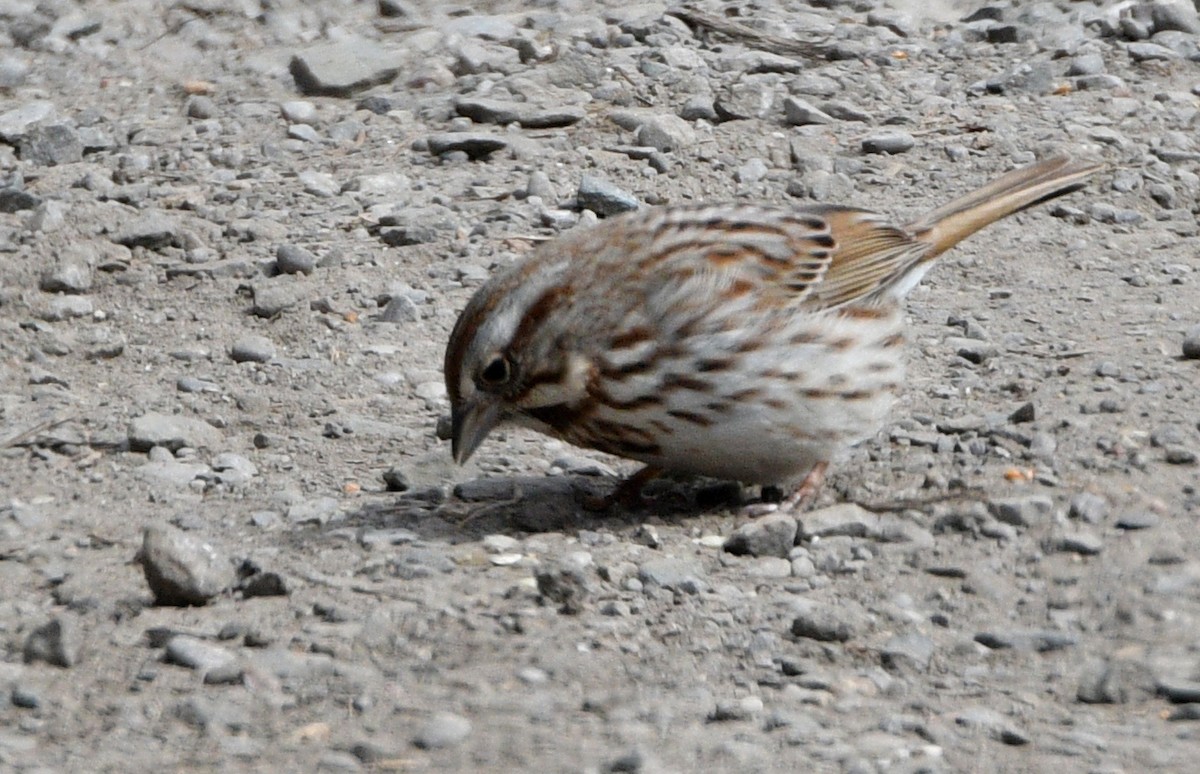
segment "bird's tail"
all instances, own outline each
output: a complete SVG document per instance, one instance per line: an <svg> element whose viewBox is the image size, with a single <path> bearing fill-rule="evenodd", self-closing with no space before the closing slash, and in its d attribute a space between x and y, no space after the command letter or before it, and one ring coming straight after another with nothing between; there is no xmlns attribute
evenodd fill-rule
<svg viewBox="0 0 1200 774"><path fill-rule="evenodd" d="M1078 161L1067 155L1059 155L1015 170L973 192L937 208L907 226L906 230L920 241L930 246L922 258L923 262L930 261L967 237L992 223L1011 214L1082 188L1086 179L1104 165Z"/></svg>

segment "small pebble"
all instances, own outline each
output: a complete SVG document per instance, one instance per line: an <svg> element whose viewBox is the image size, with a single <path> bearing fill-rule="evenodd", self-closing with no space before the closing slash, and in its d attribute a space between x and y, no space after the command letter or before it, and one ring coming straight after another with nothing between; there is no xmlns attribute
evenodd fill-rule
<svg viewBox="0 0 1200 774"><path fill-rule="evenodd" d="M864 138L861 143L863 152L869 154L900 154L912 149L915 145L915 140L911 134L901 131L893 130L880 132Z"/></svg>
<svg viewBox="0 0 1200 774"><path fill-rule="evenodd" d="M230 351L231 358L236 362L250 362L265 363L275 357L276 352L274 344L264 336L256 335L249 335L237 340L233 345Z"/></svg>

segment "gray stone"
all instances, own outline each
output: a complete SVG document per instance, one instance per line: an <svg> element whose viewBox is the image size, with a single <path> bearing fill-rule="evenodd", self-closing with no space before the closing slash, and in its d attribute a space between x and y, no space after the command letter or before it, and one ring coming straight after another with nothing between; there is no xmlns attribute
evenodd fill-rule
<svg viewBox="0 0 1200 774"><path fill-rule="evenodd" d="M1068 532L1057 536L1050 541L1050 547L1054 550L1088 556L1097 555L1103 551L1103 539L1092 531L1080 529Z"/></svg>
<svg viewBox="0 0 1200 774"><path fill-rule="evenodd" d="M203 673L231 665L236 661L236 656L226 648L195 637L184 635L176 635L167 642L164 655L166 661Z"/></svg>
<svg viewBox="0 0 1200 774"><path fill-rule="evenodd" d="M21 59L8 55L1 55L0 60L0 90L11 90L23 84L29 72L29 65Z"/></svg>
<svg viewBox="0 0 1200 774"><path fill-rule="evenodd" d="M143 532L143 544L138 556L148 584L157 604L172 606L203 605L232 586L236 579L232 563L213 546L194 536L164 525L152 525Z"/></svg>
<svg viewBox="0 0 1200 774"><path fill-rule="evenodd" d="M1127 45L1126 49L1130 56L1135 62L1158 61L1166 61L1180 58L1179 54L1170 48L1150 42L1134 42Z"/></svg>
<svg viewBox="0 0 1200 774"><path fill-rule="evenodd" d="M898 130L885 130L873 134L863 139L861 145L863 152L869 154L900 154L912 149L915 145L915 139L911 134Z"/></svg>
<svg viewBox="0 0 1200 774"><path fill-rule="evenodd" d="M276 352L275 347L271 340L262 335L249 335L236 340L230 350L230 358L236 362L251 362L264 363L274 359Z"/></svg>
<svg viewBox="0 0 1200 774"><path fill-rule="evenodd" d="M254 477L258 475L258 469L249 459L239 454L229 452L225 452L214 456L210 466L215 473L218 481L231 486L240 486L246 484Z"/></svg>
<svg viewBox="0 0 1200 774"><path fill-rule="evenodd" d="M117 231L112 241L130 248L140 247L156 251L169 247L181 245L182 239L178 225L174 219L160 213L152 212L138 217Z"/></svg>
<svg viewBox="0 0 1200 774"><path fill-rule="evenodd" d="M287 508L286 517L289 522L295 525L322 525L328 522L337 515L339 508L337 499L330 497L322 497L293 504Z"/></svg>
<svg viewBox="0 0 1200 774"><path fill-rule="evenodd" d="M786 514L774 513L744 524L725 540L723 550L736 555L747 555L759 557L787 557L794 545L798 527L795 519Z"/></svg>
<svg viewBox="0 0 1200 774"><path fill-rule="evenodd" d="M1169 678L1163 678L1156 682L1156 691L1174 703L1187 703L1191 704L1200 703L1200 681L1192 680L1181 680Z"/></svg>
<svg viewBox="0 0 1200 774"><path fill-rule="evenodd" d="M785 120L788 124L797 126L819 124L832 124L836 119L805 100L794 96L784 97L783 104Z"/></svg>
<svg viewBox="0 0 1200 774"><path fill-rule="evenodd" d="M277 247L275 269L282 274L311 274L317 265L317 259L314 254L302 247L292 244L282 244Z"/></svg>
<svg viewBox="0 0 1200 774"><path fill-rule="evenodd" d="M743 721L749 720L762 713L764 706L764 702L760 697L751 695L740 699L719 701L709 714L707 719L711 722Z"/></svg>
<svg viewBox="0 0 1200 774"><path fill-rule="evenodd" d="M392 295L379 316L380 322L393 323L414 322L420 319L420 311L414 302L408 297L404 295Z"/></svg>
<svg viewBox="0 0 1200 774"><path fill-rule="evenodd" d="M975 635L975 641L993 650L1011 649L1040 653L1060 650L1072 647L1078 643L1077 635L1064 632L1037 630L1019 630L1013 629L982 632Z"/></svg>
<svg viewBox="0 0 1200 774"><path fill-rule="evenodd" d="M1081 54L1073 57L1067 69L1068 76L1093 76L1095 74L1104 72L1104 59L1102 55L1096 54Z"/></svg>
<svg viewBox="0 0 1200 774"><path fill-rule="evenodd" d="M872 115L866 111L846 102L838 100L831 100L822 104L822 110L834 119L845 121L866 122L870 121Z"/></svg>
<svg viewBox="0 0 1200 774"><path fill-rule="evenodd" d="M210 424L198 418L179 415L168 415L155 412L150 412L131 420L127 435L130 446L133 450L146 451L153 447L163 447L174 451L184 447L195 448L210 448L220 445L223 439L222 433Z"/></svg>
<svg viewBox="0 0 1200 774"><path fill-rule="evenodd" d="M569 561L547 561L535 571L535 579L538 591L544 600L556 606L559 612L573 615L582 612L592 592L586 573L578 563Z"/></svg>
<svg viewBox="0 0 1200 774"><path fill-rule="evenodd" d="M52 166L77 162L83 159L83 145L74 127L59 123L39 125L31 128L25 133L18 145L19 155L22 160L41 166Z"/></svg>
<svg viewBox="0 0 1200 774"><path fill-rule="evenodd" d="M438 712L426 722L413 738L413 744L420 749L433 750L442 749L455 746L465 741L472 731L472 725L468 719L459 715L448 712Z"/></svg>
<svg viewBox="0 0 1200 774"><path fill-rule="evenodd" d="M727 121L769 117L775 112L778 86L778 76L772 74L746 76L722 90L714 102L714 108L720 120Z"/></svg>
<svg viewBox="0 0 1200 774"><path fill-rule="evenodd" d="M89 298L78 296L57 296L48 300L38 314L43 320L52 321L62 321L92 315L94 311L94 304Z"/></svg>
<svg viewBox="0 0 1200 774"><path fill-rule="evenodd" d="M765 178L769 171L765 162L759 158L755 157L748 160L737 169L736 178L739 182L748 184L757 182Z"/></svg>
<svg viewBox="0 0 1200 774"><path fill-rule="evenodd" d="M466 116L479 123L507 124L517 123L526 128L535 129L557 128L571 125L583 119L587 115L582 107L571 105L552 108L544 108L534 104L482 98L459 98L455 104L456 111L461 115Z"/></svg>
<svg viewBox="0 0 1200 774"><path fill-rule="evenodd" d="M831 605L808 601L804 601L796 604L797 610L790 629L793 636L824 642L844 642L861 635L866 628L867 622L862 612L848 604L842 605Z"/></svg>
<svg viewBox="0 0 1200 774"><path fill-rule="evenodd" d="M696 141L695 131L687 121L674 115L653 115L638 127L635 137L638 145L651 147L663 152L669 152L693 146Z"/></svg>
<svg viewBox="0 0 1200 774"><path fill-rule="evenodd" d="M482 159L508 147L509 143L503 136L476 132L447 132L428 136L426 140L430 153L438 156L454 152L460 152L470 159Z"/></svg>
<svg viewBox="0 0 1200 774"><path fill-rule="evenodd" d="M935 649L932 639L918 632L911 632L893 636L881 648L880 655L883 666L890 671L902 674L927 672Z"/></svg>
<svg viewBox="0 0 1200 774"><path fill-rule="evenodd" d="M980 707L965 710L956 714L954 720L958 726L968 729L978 729L983 731L991 738L1006 745L1021 746L1031 742L1029 734L998 711L987 708Z"/></svg>
<svg viewBox="0 0 1200 774"><path fill-rule="evenodd" d="M307 288L286 282L280 277L275 280L260 283L253 285L253 303L251 310L254 315L262 318L271 319L276 317L288 309L300 303L306 298ZM274 351L264 359L257 362L264 362L274 355ZM256 360L252 357L245 359ZM239 360L235 354L234 359ZM246 341L242 339L239 343Z"/></svg>
<svg viewBox="0 0 1200 774"><path fill-rule="evenodd" d="M945 342L946 347L958 356L976 365L981 365L999 354L999 347L987 341L972 338L960 337L948 337Z"/></svg>
<svg viewBox="0 0 1200 774"><path fill-rule="evenodd" d="M0 113L0 138L9 144L16 145L32 127L44 121L51 120L57 111L53 103L42 100L35 100L8 111Z"/></svg>
<svg viewBox="0 0 1200 774"><path fill-rule="evenodd" d="M188 487L193 481L210 473L211 469L206 465L198 463L190 463L171 460L153 460L134 469L134 473L139 479L155 484L177 489Z"/></svg>
<svg viewBox="0 0 1200 774"><path fill-rule="evenodd" d="M1023 496L991 499L987 504L989 513L1000 522L1020 527L1026 527L1036 524L1044 523L1049 517L1053 509L1053 500L1047 495L1029 495Z"/></svg>
<svg viewBox="0 0 1200 774"><path fill-rule="evenodd" d="M581 178L576 197L578 208L588 209L601 216L609 216L638 209L640 204L636 197L608 181L585 173Z"/></svg>
<svg viewBox="0 0 1200 774"><path fill-rule="evenodd" d="M1069 518L1077 519L1090 524L1100 524L1108 514L1109 506L1107 499L1100 495L1088 492L1083 492L1073 495L1069 503L1068 514Z"/></svg>
<svg viewBox="0 0 1200 774"><path fill-rule="evenodd" d="M651 559L638 566L638 578L645 585L680 591L691 594L697 594L705 590L708 586L704 579L702 569L693 561L668 557Z"/></svg>
<svg viewBox="0 0 1200 774"><path fill-rule="evenodd" d="M679 110L680 117L689 121L703 120L713 122L718 121L718 115L714 107L714 102L711 95L699 94L690 96Z"/></svg>
<svg viewBox="0 0 1200 774"><path fill-rule="evenodd" d="M1139 510L1127 512L1122 514L1114 520L1114 525L1120 529L1133 530L1149 529L1158 526L1161 520L1160 515L1148 510Z"/></svg>
<svg viewBox="0 0 1200 774"><path fill-rule="evenodd" d="M73 616L61 615L34 629L25 640L23 651L24 663L40 662L69 669L79 662L82 649L82 637L79 624Z"/></svg>
<svg viewBox="0 0 1200 774"><path fill-rule="evenodd" d="M304 192L322 198L331 198L338 195L341 191L341 186L333 174L309 169L301 171L297 176L298 181L302 184ZM313 138L305 137L308 141L317 142L320 138L314 134ZM310 126L304 128L309 132L313 132Z"/></svg>
<svg viewBox="0 0 1200 774"><path fill-rule="evenodd" d="M1076 77L1073 81L1074 87L1078 90L1112 90L1125 88L1125 83L1120 77L1101 73L1103 74L1088 75Z"/></svg>
<svg viewBox="0 0 1200 774"><path fill-rule="evenodd" d="M29 232L47 234L58 231L65 226L68 212L68 207L62 202L54 200L48 200L38 205L25 221L25 227Z"/></svg>
<svg viewBox="0 0 1200 774"><path fill-rule="evenodd" d="M1184 0L1156 2L1147 4L1153 29L1157 34L1166 31L1175 31L1195 35L1200 35L1200 17L1197 6L1189 7Z"/></svg>
<svg viewBox="0 0 1200 774"><path fill-rule="evenodd" d="M1026 26L1019 24L996 24L987 28L986 35L988 42L995 44L1019 43L1027 41L1033 36Z"/></svg>
<svg viewBox="0 0 1200 774"><path fill-rule="evenodd" d="M13 213L25 210L31 210L39 206L43 202L40 197L18 188L8 187L0 187L0 213Z"/></svg>
<svg viewBox="0 0 1200 774"><path fill-rule="evenodd" d="M878 527L879 519L877 515L854 503L842 503L829 507L805 513L800 518L800 532L803 540L810 541L814 538L823 538L837 536L864 537Z"/></svg>
<svg viewBox="0 0 1200 774"><path fill-rule="evenodd" d="M399 74L404 62L404 52L394 51L368 39L348 37L339 41L317 45L292 57L289 70L301 92L308 95L348 97L359 91L389 82Z"/></svg>
<svg viewBox="0 0 1200 774"><path fill-rule="evenodd" d="M1184 336L1182 347L1182 354L1185 359L1200 359L1200 325L1195 325L1188 329Z"/></svg>
<svg viewBox="0 0 1200 774"><path fill-rule="evenodd" d="M1188 447L1177 444L1170 444L1164 450L1164 459L1168 464L1181 465L1191 465L1197 462L1198 456L1196 451Z"/></svg>
<svg viewBox="0 0 1200 774"><path fill-rule="evenodd" d="M185 108L185 112L189 118L201 120L206 120L215 118L219 113L216 103L212 98L204 95L194 95L188 98Z"/></svg>
<svg viewBox="0 0 1200 774"><path fill-rule="evenodd" d="M1080 675L1076 698L1081 702L1091 704L1123 704L1148 700L1156 694L1157 686L1153 673L1143 662L1123 658L1112 658L1087 664Z"/></svg>
<svg viewBox="0 0 1200 774"><path fill-rule="evenodd" d="M313 126L319 124L319 114L315 104L306 100L286 101L280 105L280 111L282 115L290 124L305 124Z"/></svg>

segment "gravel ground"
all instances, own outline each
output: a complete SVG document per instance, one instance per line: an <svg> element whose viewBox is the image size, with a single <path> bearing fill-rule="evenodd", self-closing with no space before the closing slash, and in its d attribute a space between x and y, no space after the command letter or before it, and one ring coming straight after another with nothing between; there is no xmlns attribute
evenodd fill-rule
<svg viewBox="0 0 1200 774"><path fill-rule="evenodd" d="M706 3L685 11L654 2L333 2L0 0L0 769L8 771L440 771L683 772L708 771L1187 771L1200 748L1200 291L1200 16L1187 2ZM552 235L630 208L682 201L842 202L910 218L1011 168L1059 149L1109 164L1084 191L1004 221L951 253L910 298L912 377L889 426L839 462L811 511L747 522L737 512L759 493L712 481L658 481L645 509L595 514L579 504L636 467L520 431L496 434L462 470L436 432L447 411L440 356L457 312L488 274Z"/></svg>

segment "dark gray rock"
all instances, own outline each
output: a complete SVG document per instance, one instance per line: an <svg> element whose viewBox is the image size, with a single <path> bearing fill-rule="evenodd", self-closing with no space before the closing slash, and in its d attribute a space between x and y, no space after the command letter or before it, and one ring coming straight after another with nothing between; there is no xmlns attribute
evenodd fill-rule
<svg viewBox="0 0 1200 774"><path fill-rule="evenodd" d="M798 126L818 124L830 124L835 122L835 118L803 99L789 95L783 99L784 118L788 124Z"/></svg>
<svg viewBox="0 0 1200 774"><path fill-rule="evenodd" d="M981 632L975 635L975 641L995 650L1008 649L1036 652L1049 652L1072 647L1078 643L1078 637L1072 633L1040 630L1020 630L1012 629Z"/></svg>
<svg viewBox="0 0 1200 774"><path fill-rule="evenodd" d="M77 162L83 159L83 145L75 128L66 124L55 123L35 126L29 129L24 135L18 145L19 154L21 159L40 166L53 166Z"/></svg>
<svg viewBox="0 0 1200 774"><path fill-rule="evenodd" d="M221 431L199 418L177 415L168 415L155 412L150 412L130 421L128 432L128 439L131 449L144 451L154 447L163 447L173 451L184 447L195 448L212 448L221 444L223 437Z"/></svg>
<svg viewBox="0 0 1200 774"><path fill-rule="evenodd" d="M1049 517L1053 509L1053 500L1047 495L1029 495L1025 496L992 499L987 504L989 513L1000 522L1020 527L1026 527L1036 524L1044 523Z"/></svg>
<svg viewBox="0 0 1200 774"><path fill-rule="evenodd" d="M1147 665L1139 661L1113 658L1087 664L1080 675L1076 696L1080 702L1091 704L1122 704L1145 701L1155 694L1157 687L1154 675Z"/></svg>
<svg viewBox="0 0 1200 774"><path fill-rule="evenodd" d="M900 154L912 149L915 145L915 139L911 134L898 130L886 130L872 134L862 140L861 145L863 152L869 154Z"/></svg>
<svg viewBox="0 0 1200 774"><path fill-rule="evenodd" d="M901 674L923 673L927 671L935 650L934 642L929 637L918 632L911 632L894 636L887 641L880 650L881 662L887 670Z"/></svg>
<svg viewBox="0 0 1200 774"><path fill-rule="evenodd" d="M169 640L165 649L164 657L167 662L186 667L202 673L228 666L236 661L235 654L223 647L192 636L176 635Z"/></svg>
<svg viewBox="0 0 1200 774"><path fill-rule="evenodd" d="M567 561L548 561L536 570L535 576L538 592L545 601L557 607L561 613L573 615L582 612L592 593L586 572L577 562Z"/></svg>
<svg viewBox="0 0 1200 774"><path fill-rule="evenodd" d="M427 143L430 153L441 156L448 153L459 152L465 154L467 158L475 160L483 159L498 151L505 149L510 144L503 136L476 132L447 132L431 135L427 139Z"/></svg>
<svg viewBox="0 0 1200 774"><path fill-rule="evenodd" d="M244 336L233 343L230 350L230 358L236 362L250 362L263 363L268 362L275 357L276 351L274 343L265 336L257 335Z"/></svg>
<svg viewBox="0 0 1200 774"><path fill-rule="evenodd" d="M152 212L138 217L118 230L112 241L130 248L140 247L156 251L183 244L178 224L174 219L160 213Z"/></svg>
<svg viewBox="0 0 1200 774"><path fill-rule="evenodd" d="M312 274L317 264L317 259L314 254L302 247L291 244L281 244L276 251L276 261L275 266L277 271L282 274Z"/></svg>
<svg viewBox="0 0 1200 774"><path fill-rule="evenodd" d="M42 198L21 189L10 187L0 187L0 213L13 213L25 210L31 210L39 206L42 202Z"/></svg>
<svg viewBox="0 0 1200 774"><path fill-rule="evenodd" d="M844 642L862 635L867 626L867 622L862 612L850 605L830 605L808 601L797 604L797 612L792 622L790 631L795 636L825 642Z"/></svg>
<svg viewBox="0 0 1200 774"><path fill-rule="evenodd" d="M1006 745L1023 746L1031 741L1029 734L998 711L987 708L980 707L958 712L954 718L956 725L968 729L981 730L991 738Z"/></svg>
<svg viewBox="0 0 1200 774"><path fill-rule="evenodd" d="M1109 504L1106 498L1100 495L1088 492L1081 492L1072 496L1068 510L1068 517L1092 524L1101 524L1109 512Z"/></svg>
<svg viewBox="0 0 1200 774"><path fill-rule="evenodd" d="M287 310L299 304L306 298L307 288L286 282L281 277L276 279L256 284L252 287L253 297L252 313L259 317L269 319L275 318ZM256 362L264 362L274 355L272 354ZM238 360L237 355L233 359Z"/></svg>
<svg viewBox="0 0 1200 774"><path fill-rule="evenodd" d="M435 750L457 746L466 740L472 732L472 724L467 718L448 712L438 712L425 723L413 738L413 744L420 749Z"/></svg>
<svg viewBox="0 0 1200 774"><path fill-rule="evenodd" d="M232 563L214 546L195 536L164 525L153 525L144 530L142 547L138 554L148 584L158 605L173 606L203 605L232 586L236 579Z"/></svg>
<svg viewBox="0 0 1200 774"><path fill-rule="evenodd" d="M798 527L796 520L788 514L776 513L754 520L743 525L727 538L723 546L724 550L735 555L747 555L759 557L787 557L794 545Z"/></svg>
<svg viewBox="0 0 1200 774"><path fill-rule="evenodd" d="M700 593L708 587L701 569L695 562L671 557L664 557L650 560L638 565L638 578L645 585L680 591L690 594Z"/></svg>
<svg viewBox="0 0 1200 774"><path fill-rule="evenodd" d="M34 100L0 114L0 138L10 145L17 145L31 128L42 122L52 120L57 111L53 103L42 100Z"/></svg>
<svg viewBox="0 0 1200 774"><path fill-rule="evenodd" d="M641 205L635 196L606 180L590 175L582 175L576 197L579 209L588 209L603 217L636 210Z"/></svg>
<svg viewBox="0 0 1200 774"><path fill-rule="evenodd" d="M1200 360L1200 325L1193 325L1183 336L1183 356L1189 360Z"/></svg>
<svg viewBox="0 0 1200 774"><path fill-rule="evenodd" d="M79 624L75 618L69 615L61 615L34 629L25 640L23 651L23 658L25 663L41 662L60 667L67 668L73 667L79 662L82 650L82 633Z"/></svg>
<svg viewBox="0 0 1200 774"><path fill-rule="evenodd" d="M293 56L289 65L289 70L301 92L308 95L347 97L365 89L392 81L400 73L405 61L405 55L367 39L346 38L332 43L320 44Z"/></svg>
<svg viewBox="0 0 1200 774"><path fill-rule="evenodd" d="M696 141L696 134L690 124L683 118L668 114L651 116L637 128L635 138L638 145L654 148L663 152L670 152L683 148L690 148Z"/></svg>

